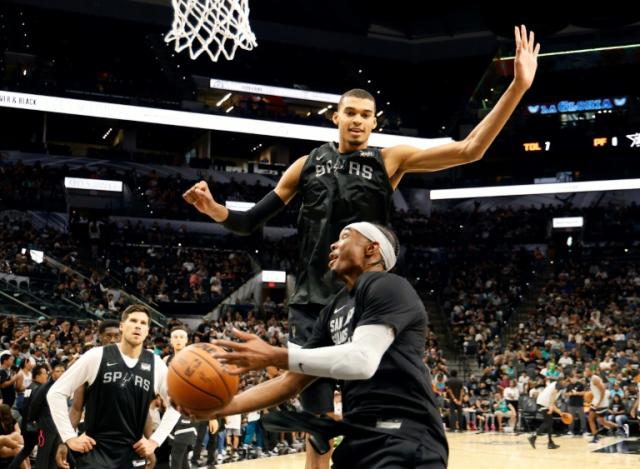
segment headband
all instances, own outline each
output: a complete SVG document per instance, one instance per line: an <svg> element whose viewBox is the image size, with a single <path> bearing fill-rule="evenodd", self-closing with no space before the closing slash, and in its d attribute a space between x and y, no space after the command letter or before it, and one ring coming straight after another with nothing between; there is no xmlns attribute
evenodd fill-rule
<svg viewBox="0 0 640 469"><path fill-rule="evenodd" d="M368 222L357 222L347 225L345 228L356 230L370 241L378 243L381 256L384 262L386 271L390 270L395 266L397 259L395 251L391 243L385 234L377 227L373 224Z"/></svg>

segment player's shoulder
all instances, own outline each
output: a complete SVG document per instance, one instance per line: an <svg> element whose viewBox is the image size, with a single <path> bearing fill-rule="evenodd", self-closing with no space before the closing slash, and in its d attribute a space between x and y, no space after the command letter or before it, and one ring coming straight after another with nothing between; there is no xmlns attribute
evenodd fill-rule
<svg viewBox="0 0 640 469"><path fill-rule="evenodd" d="M105 346L95 346L97 347L93 347L82 354L81 358L83 357L96 358L100 358L103 356L104 352Z"/></svg>
<svg viewBox="0 0 640 469"><path fill-rule="evenodd" d="M385 272L365 272L358 281L357 290L361 291L365 291L369 294L374 293L384 296L385 295L390 295L394 296L399 295L403 295L414 290L413 288L406 278L393 273Z"/></svg>
<svg viewBox="0 0 640 469"><path fill-rule="evenodd" d="M420 150L419 148L408 145L393 145L395 146L386 147L381 149L380 153L383 159L390 158L406 156L407 155Z"/></svg>
<svg viewBox="0 0 640 469"><path fill-rule="evenodd" d="M394 285L400 285L411 286L407 279L401 276L394 273L383 271L378 271L374 272L366 272L361 275L361 279L360 281L364 284L372 284L381 285L385 284Z"/></svg>

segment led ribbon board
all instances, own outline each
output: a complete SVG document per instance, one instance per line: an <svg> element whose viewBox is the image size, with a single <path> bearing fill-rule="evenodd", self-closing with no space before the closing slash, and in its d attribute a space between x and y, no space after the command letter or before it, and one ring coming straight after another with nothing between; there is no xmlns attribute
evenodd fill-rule
<svg viewBox="0 0 640 469"><path fill-rule="evenodd" d="M337 136L336 129L278 122L189 112L75 99L12 92L0 91L0 106L4 107L91 117L112 119L222 131L324 142L335 140ZM403 144L423 148L428 148L451 142L450 138L427 139L378 133L372 133L369 140L370 145L376 147L388 147Z"/></svg>
<svg viewBox="0 0 640 469"><path fill-rule="evenodd" d="M640 179L623 179L621 180L609 180L578 182L500 186L494 186L467 188L432 190L430 193L431 200L438 200L491 197L533 195L545 194L568 193L600 191L640 189Z"/></svg>

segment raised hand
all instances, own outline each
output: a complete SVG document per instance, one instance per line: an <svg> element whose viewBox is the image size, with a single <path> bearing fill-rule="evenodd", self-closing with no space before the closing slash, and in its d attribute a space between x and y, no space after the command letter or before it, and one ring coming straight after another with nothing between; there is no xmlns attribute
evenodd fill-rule
<svg viewBox="0 0 640 469"><path fill-rule="evenodd" d="M533 31L528 32L525 26L521 25L520 27L516 26L514 30L516 49L514 64L514 82L520 89L527 90L531 86L537 69L537 59L540 49L540 44L535 42L535 35Z"/></svg>
<svg viewBox="0 0 640 469"><path fill-rule="evenodd" d="M209 189L208 184L204 181L200 181L186 191L183 195L184 200L195 207L200 212L210 216L216 221L223 221L224 217L226 217L226 209L221 204L217 203Z"/></svg>

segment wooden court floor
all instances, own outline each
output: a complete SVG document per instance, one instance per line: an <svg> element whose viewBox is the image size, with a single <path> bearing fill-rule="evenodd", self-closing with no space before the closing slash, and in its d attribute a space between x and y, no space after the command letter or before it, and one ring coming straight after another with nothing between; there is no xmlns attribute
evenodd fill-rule
<svg viewBox="0 0 640 469"><path fill-rule="evenodd" d="M448 434L450 453L449 469L555 469L587 469L592 466L607 468L640 468L640 454L614 454L593 452L596 450L621 443L623 438L605 437L597 444L591 446L586 438L566 436L554 438L555 442L560 445L559 449L549 451L546 447L546 438L538 438L537 449L533 450L526 439L527 435L499 434ZM227 469L304 469L304 454L290 455L222 465L217 467Z"/></svg>

